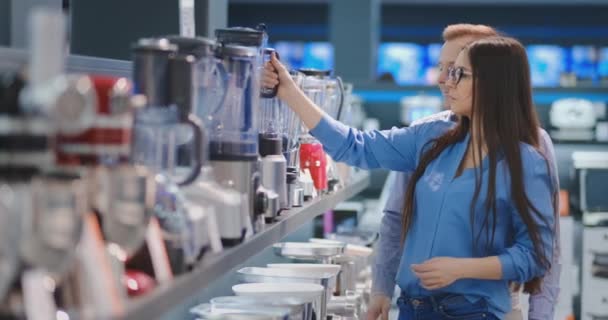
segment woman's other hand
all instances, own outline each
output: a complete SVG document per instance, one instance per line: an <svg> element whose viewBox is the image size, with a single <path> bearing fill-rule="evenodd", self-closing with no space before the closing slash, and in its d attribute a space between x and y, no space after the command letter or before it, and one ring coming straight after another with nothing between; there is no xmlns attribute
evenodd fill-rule
<svg viewBox="0 0 608 320"><path fill-rule="evenodd" d="M366 320L388 320L388 316L390 308L391 299L383 294L373 294L370 301L368 309L367 314Z"/></svg>
<svg viewBox="0 0 608 320"><path fill-rule="evenodd" d="M460 279L464 278L465 260L467 259L447 257L437 257L426 261L421 264L412 264L411 268L414 273L419 279L422 287L428 290L437 290L448 286Z"/></svg>

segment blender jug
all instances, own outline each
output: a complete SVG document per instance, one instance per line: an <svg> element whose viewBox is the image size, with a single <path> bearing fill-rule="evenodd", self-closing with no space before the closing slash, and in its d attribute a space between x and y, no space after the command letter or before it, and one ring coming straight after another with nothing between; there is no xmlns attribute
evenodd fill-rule
<svg viewBox="0 0 608 320"><path fill-rule="evenodd" d="M202 120L205 138L201 147L203 163L200 175L194 183L180 189L184 197L180 200L166 192L164 194L165 203L174 203L181 202L182 209L187 212L186 219L180 222L176 220L168 224L169 233L181 241L176 241L182 252L185 268L189 268L209 249L216 252L221 250L220 234L229 239L241 239L242 235L243 215L241 205L241 194L234 190L221 186L215 182L213 170L209 165L209 133L211 114L222 105L226 95L226 72L219 60L214 54L217 47L215 41L201 37L193 38L178 36L168 36L169 41L178 46L178 52L195 57L194 72L191 83L182 82L182 86L187 86L194 92L194 98L187 112L194 110L195 114ZM215 218L221 214L219 226Z"/></svg>
<svg viewBox="0 0 608 320"><path fill-rule="evenodd" d="M260 119L259 150L262 158L260 167L261 181L263 187L277 194L276 202L269 198L268 207L264 214L267 222L271 222L277 217L280 210L288 208L286 167L287 163L283 153L283 142L287 138L283 136L285 116L281 102L276 96L276 88L267 91L274 91L274 97L264 98L261 99L261 114ZM265 53L269 55L274 53L274 49L266 49Z"/></svg>
<svg viewBox="0 0 608 320"><path fill-rule="evenodd" d="M298 150L299 152L299 140L302 127L302 123L299 117L291 109L291 108L279 100L280 102L280 109L282 113L281 117L283 119L281 131L283 136L283 152L288 163L288 167L293 167L297 168L299 165ZM298 87L302 88L303 75L298 72L292 72L291 74L292 78Z"/></svg>
<svg viewBox="0 0 608 320"><path fill-rule="evenodd" d="M259 77L256 72L257 68L258 51L253 48L234 45L223 45L218 48L216 54L221 63L221 67L226 71L225 98L219 106L211 105L206 121L209 126L209 153L210 161L216 180L222 185L236 190L241 193L244 202L241 219L237 221L222 221L222 219L233 219L227 216L217 216L219 226L232 224L241 226L241 234L222 234L222 241L228 245L240 242L246 236L246 231L252 229L252 221L256 221L265 208L259 208L261 194L258 193L259 179L257 172L258 150L258 131L259 93Z"/></svg>
<svg viewBox="0 0 608 320"><path fill-rule="evenodd" d="M345 94L344 85L340 77L332 77L326 76L325 78L327 86L326 92L327 96L325 109L328 114L333 118L340 121L343 114L343 108L345 100Z"/></svg>
<svg viewBox="0 0 608 320"><path fill-rule="evenodd" d="M302 123L299 117L285 104L279 100L282 122L281 132L283 145L283 153L287 162L287 175L286 173L287 191L288 207L297 207L301 206L304 200L304 189L300 186L299 179L299 160L300 134L302 127ZM303 74L293 70L290 74L297 86L301 88L303 78Z"/></svg>
<svg viewBox="0 0 608 320"><path fill-rule="evenodd" d="M255 69L256 70L255 74L256 82L259 82L259 78L261 77L261 69L263 65L265 49L267 45L268 37L265 31L266 28L264 24L259 24L256 29L241 27L236 27L221 29L216 29L215 34L218 42L222 45L233 45L244 46L256 50ZM271 90L269 91L262 88L261 95L263 97L273 97L277 93Z"/></svg>
<svg viewBox="0 0 608 320"><path fill-rule="evenodd" d="M259 105L259 99L255 93L259 87L258 78L255 71L257 57L255 50L245 47L228 45L222 47L217 51L227 73L226 96L222 104L217 106L208 116L210 127L210 154L211 160L253 161L257 159L258 151L258 135L257 120Z"/></svg>
<svg viewBox="0 0 608 320"><path fill-rule="evenodd" d="M327 76L325 79L327 86L326 93L327 93L325 102L326 102L325 110L331 117L339 121L342 119L345 99L344 85L340 77L331 77ZM333 159L327 156L327 167L328 191L335 190L340 184L339 176L336 164Z"/></svg>
<svg viewBox="0 0 608 320"><path fill-rule="evenodd" d="M321 108L332 118L339 120L342 115L342 111L345 99L344 88L342 81L340 77L330 77L331 70L301 69L300 71L306 75L309 87L313 87L313 79L323 83L324 88L323 93L323 98L316 101ZM313 144L304 147L306 153L311 152L313 158L308 161L314 165L311 171L314 180L328 181L322 183L316 182L324 186L323 191L330 191L335 189L339 182L336 166L333 160L327 156L325 160L319 161L316 156L322 157L322 149ZM315 174L316 170L314 164L319 163L322 165L325 161L325 173L321 173L321 178L315 178ZM311 89L309 92L313 92Z"/></svg>
<svg viewBox="0 0 608 320"><path fill-rule="evenodd" d="M134 56L134 67L133 76L135 94L143 94L146 98L146 106L135 113L135 124L141 130L135 130L134 135L133 157L135 161L150 165L150 161L159 161L158 157L162 157L162 162L156 162L165 173L176 178L175 170L178 144L183 143L183 130L179 130L182 124L191 127L194 140L193 144L194 148L193 155L195 160L188 175L182 180L178 181L178 185L186 185L193 182L199 174L202 164L202 126L196 117L189 112L187 105L193 98L187 95L192 92L186 91L186 97L182 99L179 92L171 84L172 80L180 81L192 76L190 67L193 62L193 57L185 55L178 55L177 46L170 43L167 39L140 39L133 48ZM147 121L151 121L149 125L159 125L159 129L145 125ZM153 145L146 144L157 141Z"/></svg>
<svg viewBox="0 0 608 320"><path fill-rule="evenodd" d="M178 48L166 39L140 39L134 47L134 67L133 74L135 91L147 97L146 105L135 112L133 134L132 161L147 168L154 173L154 189L148 193L152 198L153 214L163 232L163 239L168 247L173 270L177 273L181 272L182 261L179 247L187 241L180 243L179 236L188 236L187 230L191 225L181 192L177 185L189 185L198 178L202 165L202 152L203 142L202 126L198 118L191 113L191 105L196 98L192 88L195 58L191 55L179 53ZM187 177L178 169L178 146L185 144L188 140L192 141L191 153L194 159ZM131 265L139 263L145 267L149 266L145 252L133 258ZM186 125L191 131L183 130Z"/></svg>
<svg viewBox="0 0 608 320"><path fill-rule="evenodd" d="M327 158L321 144L309 134L307 133L300 137L300 169L304 171L308 170L314 183L314 188L320 193L326 191L328 187L327 172ZM303 92L317 105L324 108L327 102L327 85L326 81L323 77L329 76L330 72L325 70L305 69L298 70L305 75L301 87Z"/></svg>
<svg viewBox="0 0 608 320"><path fill-rule="evenodd" d="M206 136L209 126L208 122L211 111L215 109L222 104L225 97L226 72L215 55L217 47L216 42L210 39L201 37L193 38L178 36L170 36L166 38L173 44L178 45L178 51L184 54L193 55L196 60L195 65L196 73L193 79L193 83L195 99L190 108L202 121ZM208 160L203 155L204 161Z"/></svg>

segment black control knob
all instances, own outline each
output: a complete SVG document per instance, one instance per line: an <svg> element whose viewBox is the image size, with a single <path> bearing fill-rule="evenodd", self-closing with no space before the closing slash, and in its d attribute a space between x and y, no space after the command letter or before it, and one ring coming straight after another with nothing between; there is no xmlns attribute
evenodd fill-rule
<svg viewBox="0 0 608 320"><path fill-rule="evenodd" d="M256 216L263 215L267 210L269 205L268 201L268 197L265 191L263 190L258 189L258 190L255 197L254 204L254 208L255 208L254 212Z"/></svg>

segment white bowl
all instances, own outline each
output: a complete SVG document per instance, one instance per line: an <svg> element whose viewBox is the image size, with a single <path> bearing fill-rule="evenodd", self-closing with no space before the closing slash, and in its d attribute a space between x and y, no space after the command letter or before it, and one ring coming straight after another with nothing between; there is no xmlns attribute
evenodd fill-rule
<svg viewBox="0 0 608 320"><path fill-rule="evenodd" d="M313 302L321 296L324 290L323 286L317 284L303 283L248 283L244 284L239 284L232 287L233 292L238 296L263 296L267 297L271 296L284 297L292 297L302 299L308 302Z"/></svg>
<svg viewBox="0 0 608 320"><path fill-rule="evenodd" d="M316 238L310 238L309 241L311 243L315 243L329 245L346 245L344 254L348 256L359 257L369 257L373 253L373 249L363 246L350 244L346 244L343 242L336 240Z"/></svg>
<svg viewBox="0 0 608 320"><path fill-rule="evenodd" d="M310 238L309 241L311 243L316 243L328 245L334 245L343 246L347 245L346 243L341 241L329 239L319 238Z"/></svg>
<svg viewBox="0 0 608 320"><path fill-rule="evenodd" d="M333 275L337 275L341 269L341 265L331 264L320 264L298 263L287 263L283 264L267 264L267 267L272 268L290 269L296 271L304 273L310 273L314 274L321 273L329 273Z"/></svg>
<svg viewBox="0 0 608 320"><path fill-rule="evenodd" d="M374 249L363 246L355 245L348 244L345 250L345 255L356 257L361 257L366 258L372 255L373 254L373 250Z"/></svg>

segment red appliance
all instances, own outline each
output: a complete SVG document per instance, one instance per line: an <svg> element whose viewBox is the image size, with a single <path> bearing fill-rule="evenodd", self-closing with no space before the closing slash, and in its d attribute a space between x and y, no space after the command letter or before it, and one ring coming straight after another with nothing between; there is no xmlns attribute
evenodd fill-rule
<svg viewBox="0 0 608 320"><path fill-rule="evenodd" d="M313 142L309 143L302 143L300 147L300 167L303 172L305 169L309 169L314 183L315 189L319 192L326 191L328 186L327 173L327 158L322 146L319 142Z"/></svg>

